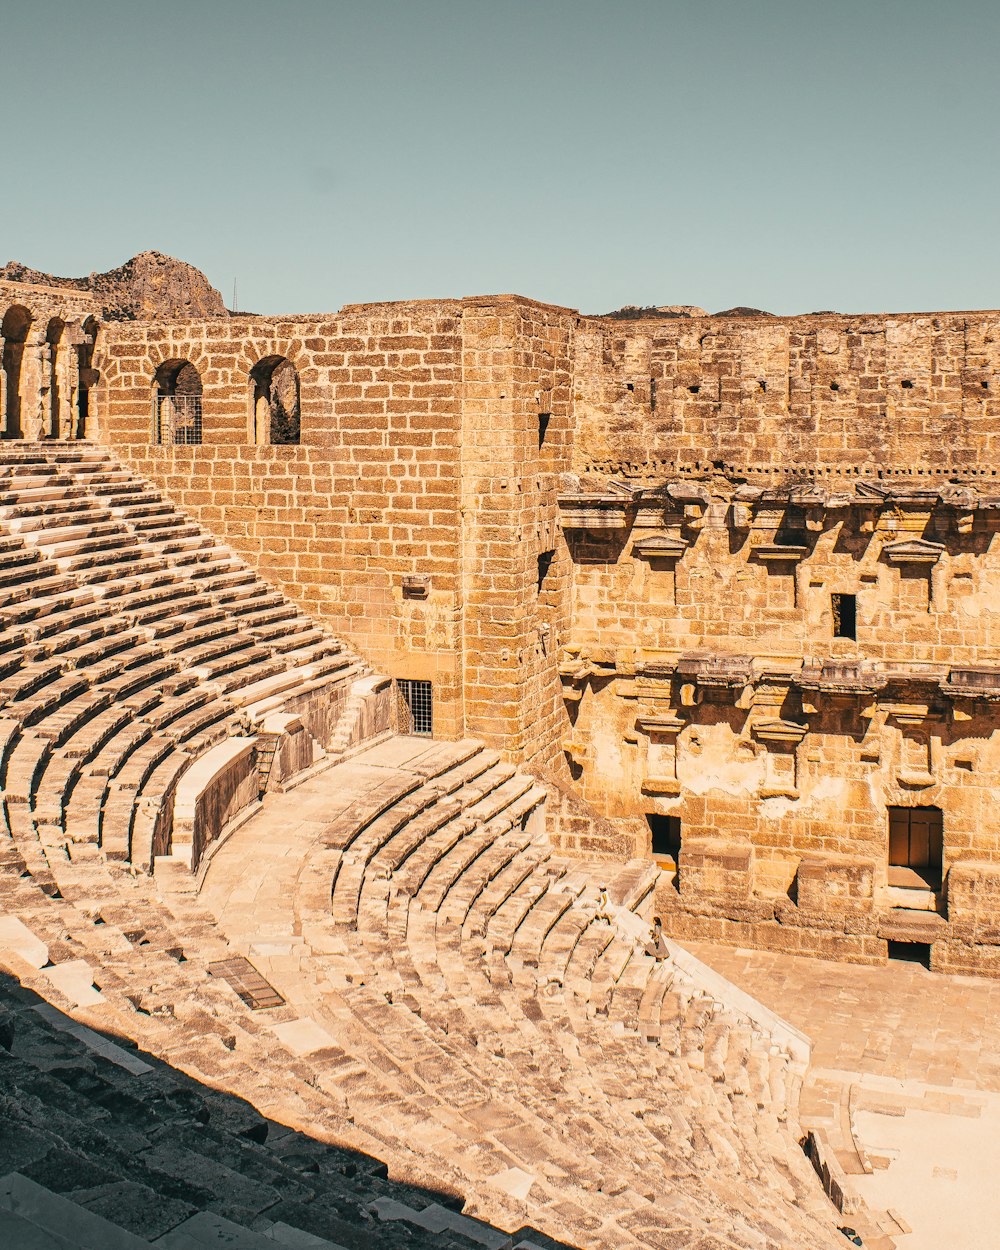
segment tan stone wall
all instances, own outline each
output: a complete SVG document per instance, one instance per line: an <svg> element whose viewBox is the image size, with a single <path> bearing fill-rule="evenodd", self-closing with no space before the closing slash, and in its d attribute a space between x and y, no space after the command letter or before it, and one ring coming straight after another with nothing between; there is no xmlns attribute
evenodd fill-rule
<svg viewBox="0 0 1000 1250"><path fill-rule="evenodd" d="M473 732L518 757L560 763L562 704L557 676L557 651L568 635L568 561L562 548L538 594L539 554L557 547L557 471L571 439L571 314L511 297L354 307L325 319L262 319L107 326L101 342L100 438L309 611L391 676L434 680L436 732L449 737ZM299 446L256 445L250 373L259 360L282 355L296 366L300 381L301 433ZM202 383L202 445L153 444L153 376L164 361L190 360ZM539 410L551 413L545 447L538 447ZM426 581L426 597L406 598L403 585Z"/></svg>
<svg viewBox="0 0 1000 1250"><path fill-rule="evenodd" d="M681 817L682 843L679 879L659 894L678 931L867 959L883 958L888 939L934 942L938 966L990 968L997 960L977 950L966 863L1000 864L1000 821L991 798L1000 782L1000 546L996 505L1000 314L987 313L887 318L801 318L782 321L698 320L582 328L577 342L576 480L563 499L563 523L573 564L572 632L561 668L573 724L565 739L580 793L649 850L648 815ZM923 920L901 912L887 879L889 807L939 807L944 815L944 883L937 914ZM856 597L857 638L836 637L832 595ZM958 863L954 904L946 879Z"/></svg>
<svg viewBox="0 0 1000 1250"><path fill-rule="evenodd" d="M940 807L944 813L944 866L1000 863L1000 828L990 798L1000 779L1000 491L996 487L1000 314L689 320L623 325L507 296L346 308L339 316L104 327L100 360L100 437L386 673L435 681L437 733L478 735L576 789L610 825L567 802L552 807L567 850L619 856L649 849L648 814L682 817L680 892L665 882L659 903L678 929L873 960L885 955L887 805ZM151 383L160 362L190 358L201 374L204 435L199 447L151 444ZM271 355L291 359L300 377L301 445L256 446L249 371ZM833 594L857 597L857 638L834 638ZM951 967L976 966L967 948L980 919L949 928ZM976 914L980 896L957 875L955 913ZM427 598L404 598L404 583L426 578Z"/></svg>
<svg viewBox="0 0 1000 1250"><path fill-rule="evenodd" d="M463 505L465 525L463 568L466 608L463 620L468 721L497 741L504 739L518 759L563 764L559 748L565 716L558 681L558 654L569 635L569 562L558 524L558 470L568 459L572 436L570 341L575 320L570 314L521 301L466 300L464 331ZM539 413L549 415L541 440Z"/></svg>
<svg viewBox="0 0 1000 1250"><path fill-rule="evenodd" d="M461 368L460 308L455 304L349 311L340 317L311 321L244 319L153 326L130 323L106 327L101 357L100 434L116 451L316 617L393 676L433 679L442 733L462 733L458 618L461 596L457 569ZM298 446L255 446L249 372L258 361L273 354L287 357L298 370L301 392L301 440ZM203 439L201 446L161 446L152 443L152 384L157 366L169 359L191 360L201 376ZM403 580L410 577L428 579L425 599L403 599Z"/></svg>
<svg viewBox="0 0 1000 1250"><path fill-rule="evenodd" d="M707 317L642 323L586 322L578 337L577 368L579 391L575 468L595 466L607 472L657 475L676 465L710 467L714 464L783 475L792 465L851 473L864 465L893 471L954 465L990 474L1000 457L1000 312L801 317L776 319Z"/></svg>

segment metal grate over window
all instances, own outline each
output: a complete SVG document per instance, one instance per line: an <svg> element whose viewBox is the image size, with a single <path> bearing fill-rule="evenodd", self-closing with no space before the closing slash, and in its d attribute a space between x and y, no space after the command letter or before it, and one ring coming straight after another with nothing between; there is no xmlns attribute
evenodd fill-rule
<svg viewBox="0 0 1000 1250"><path fill-rule="evenodd" d="M183 395L155 394L153 400L153 441L157 444L179 444L196 445L202 443L202 400L200 395Z"/></svg>
<svg viewBox="0 0 1000 1250"><path fill-rule="evenodd" d="M428 680L400 679L397 683L399 699L400 727L401 732L422 736L432 736L433 728L433 712L432 683Z"/></svg>

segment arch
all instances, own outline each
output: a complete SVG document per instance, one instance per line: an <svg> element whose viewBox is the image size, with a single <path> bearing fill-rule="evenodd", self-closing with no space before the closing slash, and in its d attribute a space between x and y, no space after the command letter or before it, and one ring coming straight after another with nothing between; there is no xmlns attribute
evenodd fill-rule
<svg viewBox="0 0 1000 1250"><path fill-rule="evenodd" d="M10 439L23 438L21 378L26 341L33 321L31 312L22 305L12 305L7 310L0 324L0 336L2 340L2 359L0 363L3 384L0 388L3 396L2 410L0 414L0 437Z"/></svg>
<svg viewBox="0 0 1000 1250"><path fill-rule="evenodd" d="M258 444L297 445L300 440L300 386L298 372L287 356L269 355L257 362L250 371L251 426L253 441Z"/></svg>
<svg viewBox="0 0 1000 1250"><path fill-rule="evenodd" d="M156 369L153 380L153 436L156 443L193 445L202 443L202 380L197 368L188 359L172 358L162 362Z"/></svg>

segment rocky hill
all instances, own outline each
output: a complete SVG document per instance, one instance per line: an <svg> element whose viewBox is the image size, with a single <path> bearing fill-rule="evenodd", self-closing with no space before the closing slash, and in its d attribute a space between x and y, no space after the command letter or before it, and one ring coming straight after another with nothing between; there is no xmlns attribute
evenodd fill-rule
<svg viewBox="0 0 1000 1250"><path fill-rule="evenodd" d="M155 251L145 251L125 262L122 266L104 273L91 273L87 278L63 278L32 269L16 261L10 261L0 269L0 280L70 288L93 293L106 320L173 319L224 317L228 315L221 295L198 269L184 262Z"/></svg>

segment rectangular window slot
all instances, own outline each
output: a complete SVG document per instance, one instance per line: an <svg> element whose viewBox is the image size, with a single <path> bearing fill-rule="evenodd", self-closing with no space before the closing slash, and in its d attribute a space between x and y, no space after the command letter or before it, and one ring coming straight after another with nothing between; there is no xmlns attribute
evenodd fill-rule
<svg viewBox="0 0 1000 1250"><path fill-rule="evenodd" d="M544 443L551 416L550 412L540 412L538 415L538 445L541 450Z"/></svg>
<svg viewBox="0 0 1000 1250"><path fill-rule="evenodd" d="M903 887L939 889L942 881L943 853L943 814L940 808L889 806L888 811L888 850L889 884Z"/></svg>
<svg viewBox="0 0 1000 1250"><path fill-rule="evenodd" d="M398 696L399 725L400 733L431 737L433 730L433 707L432 684L429 680L400 679L397 683Z"/></svg>
<svg viewBox="0 0 1000 1250"><path fill-rule="evenodd" d="M831 595L831 602L833 621L833 636L843 638L855 640L857 636L857 614L856 595L836 593Z"/></svg>
<svg viewBox="0 0 1000 1250"><path fill-rule="evenodd" d="M539 554L537 558L537 583L538 593L541 594L545 585L545 581L553 562L555 553L554 550L549 550Z"/></svg>
<svg viewBox="0 0 1000 1250"><path fill-rule="evenodd" d="M429 581L426 577L410 576L404 576L402 580L402 594L404 599L411 599L422 600L427 599L429 592Z"/></svg>
<svg viewBox="0 0 1000 1250"><path fill-rule="evenodd" d="M919 964L930 969L931 947L929 943L897 941L889 940L887 944L887 953L890 960Z"/></svg>

